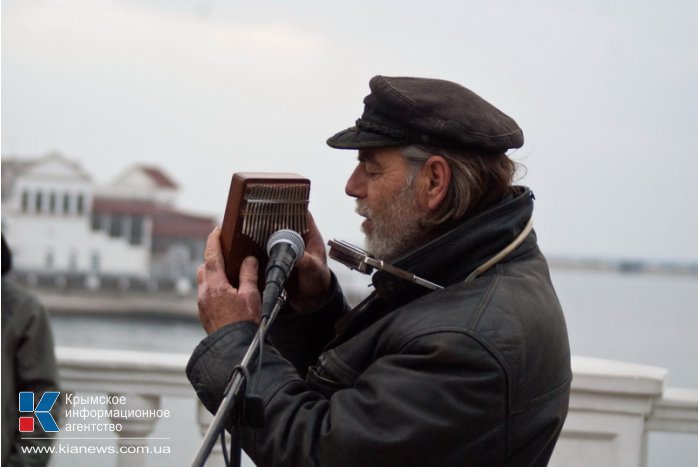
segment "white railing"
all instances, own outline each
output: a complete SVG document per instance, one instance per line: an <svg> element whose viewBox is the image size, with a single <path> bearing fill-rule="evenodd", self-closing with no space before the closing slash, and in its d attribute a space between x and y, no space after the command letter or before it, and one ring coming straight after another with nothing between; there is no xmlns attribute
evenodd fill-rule
<svg viewBox="0 0 700 467"><path fill-rule="evenodd" d="M648 433L653 431L670 432L697 433L697 415L698 407L697 390L665 388L666 369L616 361L573 356L572 361L573 377L568 416L550 464L554 467L642 467L646 465Z"/></svg>
<svg viewBox="0 0 700 467"><path fill-rule="evenodd" d="M651 431L697 433L697 390L665 388L666 369L613 361L580 357L572 357L573 377L569 414L550 465L560 467L596 466L601 467L642 467L646 464L647 434ZM102 394L124 396L126 404L115 408L124 409L138 409L154 411L161 407L161 397L195 398L194 392L186 378L184 369L189 356L184 354L89 349L58 347L57 352L61 382L65 392ZM147 417L143 419L113 419L112 423L121 423L122 429L116 433L118 446L131 447L133 452L140 446L147 446L158 417ZM114 461L117 466L139 466L149 464L148 455L131 453L117 455ZM196 419L202 434L212 418L201 405L197 403L197 413L192 413L192 421ZM222 464L221 451L218 445L208 466ZM189 465L191 457L178 459L177 465Z"/></svg>

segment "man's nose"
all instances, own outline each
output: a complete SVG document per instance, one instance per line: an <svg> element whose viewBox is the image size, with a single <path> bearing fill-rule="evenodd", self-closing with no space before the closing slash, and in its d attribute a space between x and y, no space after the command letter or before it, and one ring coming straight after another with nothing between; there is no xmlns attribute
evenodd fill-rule
<svg viewBox="0 0 700 467"><path fill-rule="evenodd" d="M358 164L349 178L346 184L345 189L346 194L351 197L357 198L361 198L365 196L365 192L362 173L362 168L361 164Z"/></svg>

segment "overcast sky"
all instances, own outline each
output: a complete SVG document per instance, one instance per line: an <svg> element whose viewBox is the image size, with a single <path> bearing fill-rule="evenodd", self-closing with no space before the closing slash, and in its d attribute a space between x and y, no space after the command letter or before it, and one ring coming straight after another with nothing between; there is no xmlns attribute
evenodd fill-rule
<svg viewBox="0 0 700 467"><path fill-rule="evenodd" d="M376 74L438 77L462 83L512 116L524 130L526 145L511 156L529 168L521 183L531 186L536 195L536 227L543 252L553 255L682 260L696 260L698 240L697 1L599 0L584 2L570 0L440 1L273 1L261 2L148 0L3 0L2 9L2 156L37 157L54 150L80 162L98 183L106 183L134 162L161 165L182 187L179 203L185 209L221 217L233 171L293 171L312 180L311 208L326 238L360 241L359 220L342 188L355 163L355 152L329 149L324 140L359 118L370 78Z"/></svg>

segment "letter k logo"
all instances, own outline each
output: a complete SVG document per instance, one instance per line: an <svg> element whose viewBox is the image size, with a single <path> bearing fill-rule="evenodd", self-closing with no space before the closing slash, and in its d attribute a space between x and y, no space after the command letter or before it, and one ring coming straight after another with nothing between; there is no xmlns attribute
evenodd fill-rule
<svg viewBox="0 0 700 467"><path fill-rule="evenodd" d="M19 412L33 412L44 432L58 432L59 428L50 411L56 403L60 393L57 391L48 391L44 393L35 408L34 403L34 393L27 391L19 392ZM19 417L19 432L34 432L34 419L31 417Z"/></svg>

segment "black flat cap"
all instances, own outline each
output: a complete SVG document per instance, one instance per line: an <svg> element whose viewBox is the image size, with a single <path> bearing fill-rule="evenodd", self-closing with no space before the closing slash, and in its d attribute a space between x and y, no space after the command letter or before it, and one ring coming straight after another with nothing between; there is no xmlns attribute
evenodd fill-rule
<svg viewBox="0 0 700 467"><path fill-rule="evenodd" d="M445 80L409 77L395 77L375 76L369 81L371 93L364 99L365 108L361 118L356 121L356 126L343 130L327 140L329 146L340 149L355 149L398 146L417 143L458 149L475 148L502 153L509 149L521 147L524 142L523 133L515 121L473 92L458 84Z"/></svg>

